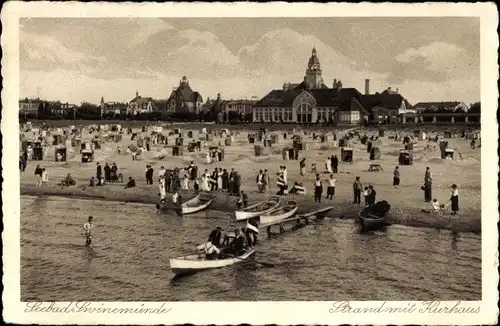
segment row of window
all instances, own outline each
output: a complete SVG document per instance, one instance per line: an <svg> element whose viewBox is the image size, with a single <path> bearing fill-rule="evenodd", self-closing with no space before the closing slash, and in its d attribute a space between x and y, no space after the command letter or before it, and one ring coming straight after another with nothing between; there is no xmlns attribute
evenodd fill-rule
<svg viewBox="0 0 500 326"><path fill-rule="evenodd" d="M293 121L293 112L292 108L255 108L255 119L263 121L271 121L269 120L278 121L282 120L285 121ZM313 107L308 103L302 102L297 107L297 122L314 122L312 117L313 115ZM332 117L335 111L335 108L316 108L316 118L320 121L329 121Z"/></svg>
<svg viewBox="0 0 500 326"><path fill-rule="evenodd" d="M276 121L293 122L293 113L292 108L255 108L255 119L262 121Z"/></svg>
<svg viewBox="0 0 500 326"><path fill-rule="evenodd" d="M360 115L359 111L352 111L350 112L342 112L339 116L339 122L353 122L360 121L361 118Z"/></svg>

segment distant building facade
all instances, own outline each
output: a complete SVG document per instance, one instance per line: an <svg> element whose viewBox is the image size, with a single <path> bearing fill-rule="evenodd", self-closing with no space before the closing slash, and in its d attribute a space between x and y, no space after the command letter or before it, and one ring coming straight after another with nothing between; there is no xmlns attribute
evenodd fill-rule
<svg viewBox="0 0 500 326"><path fill-rule="evenodd" d="M230 99L232 100L227 100L223 101L223 103L224 111L229 112L233 112L237 113L241 115L246 115L252 113L253 106L257 103L257 100L240 99L236 100Z"/></svg>
<svg viewBox="0 0 500 326"><path fill-rule="evenodd" d="M370 94L369 79L365 79L365 95L363 96L363 100L368 109L371 113L370 117L370 121L375 122L379 122L383 121L391 123L398 121L398 116L401 114L410 113L414 112L409 102L400 94L398 89L394 90L390 87L381 93L377 92L374 94Z"/></svg>
<svg viewBox="0 0 500 326"><path fill-rule="evenodd" d="M126 114L129 106L127 103L113 102L105 102L103 96L100 103L101 115L110 114L108 113L119 114Z"/></svg>
<svg viewBox="0 0 500 326"><path fill-rule="evenodd" d="M190 86L188 80L185 75L180 81L178 87L173 89L171 94L166 103L166 112L191 112L198 113L202 110L203 101L202 97L197 91L193 91Z"/></svg>
<svg viewBox="0 0 500 326"><path fill-rule="evenodd" d="M136 115L140 113L165 112L166 108L166 101L162 100L156 100L151 97L144 97L140 96L138 90L135 97L128 103L126 109L126 113ZM121 111L121 103L115 104L120 107ZM110 107L113 108L113 106Z"/></svg>
<svg viewBox="0 0 500 326"><path fill-rule="evenodd" d="M39 107L42 102L39 98L31 99L26 98L24 99L19 100L19 113L24 114L37 114L38 112Z"/></svg>
<svg viewBox="0 0 500 326"><path fill-rule="evenodd" d="M448 102L420 102L414 105L415 112L419 113L428 112L468 112L469 108L468 105L462 102L454 101Z"/></svg>
<svg viewBox="0 0 500 326"><path fill-rule="evenodd" d="M48 102L49 110L52 115L63 116L61 117L73 115L75 114L75 110L77 110L77 106L73 104L65 103L63 103L59 101L51 101L53 102Z"/></svg>

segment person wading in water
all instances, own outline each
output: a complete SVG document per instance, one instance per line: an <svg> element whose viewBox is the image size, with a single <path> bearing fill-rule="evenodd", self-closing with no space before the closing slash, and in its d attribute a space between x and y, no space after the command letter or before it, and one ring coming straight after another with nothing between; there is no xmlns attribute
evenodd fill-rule
<svg viewBox="0 0 500 326"><path fill-rule="evenodd" d="M91 216L88 217L88 222L86 222L83 226L86 238L86 246L90 246L92 241L91 232L94 227L93 222L92 224L93 217Z"/></svg>

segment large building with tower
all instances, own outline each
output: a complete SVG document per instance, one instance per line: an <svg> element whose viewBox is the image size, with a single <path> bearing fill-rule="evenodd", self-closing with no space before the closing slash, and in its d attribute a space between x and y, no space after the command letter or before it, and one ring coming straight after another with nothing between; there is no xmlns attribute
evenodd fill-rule
<svg viewBox="0 0 500 326"><path fill-rule="evenodd" d="M382 93L370 94L369 89L369 80L365 80L365 95L354 88L344 88L341 80L334 79L330 87L326 85L323 79L320 61L316 49L313 48L302 83L293 84L285 81L282 88L273 90L253 105L253 121L265 122L304 123L329 122L343 124L358 124L375 119L385 119L398 116L400 108L404 108L409 104L398 92L388 89Z"/></svg>

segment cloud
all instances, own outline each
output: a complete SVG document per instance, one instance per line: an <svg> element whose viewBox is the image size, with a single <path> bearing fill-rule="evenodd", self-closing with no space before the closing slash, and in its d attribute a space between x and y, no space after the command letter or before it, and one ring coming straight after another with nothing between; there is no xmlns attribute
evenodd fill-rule
<svg viewBox="0 0 500 326"><path fill-rule="evenodd" d="M411 80L445 82L451 79L457 79L466 78L471 75L478 75L479 69L479 64L475 58L478 53L469 53L463 48L457 45L443 42L434 42L418 48L410 48L395 57L395 62L391 73L390 80L394 82L402 82L405 80Z"/></svg>
<svg viewBox="0 0 500 326"><path fill-rule="evenodd" d="M86 68L90 65L93 66L106 63L107 59L101 56L90 55L86 53L73 50L67 47L51 36L30 34L20 30L20 60L21 68L43 70L50 70L61 66L78 69Z"/></svg>
<svg viewBox="0 0 500 326"><path fill-rule="evenodd" d="M134 20L137 26L137 30L135 31L131 41L131 45L136 46L142 43L146 42L149 37L163 31L171 30L175 30L177 29L173 26L158 18L142 18Z"/></svg>
<svg viewBox="0 0 500 326"><path fill-rule="evenodd" d="M454 44L450 44L442 42L435 42L430 44L416 49L414 48L410 48L400 55L396 56L396 61L407 63L412 62L415 58L422 57L435 66L436 64L441 63L449 59L453 60L457 58L461 53L465 51L464 49Z"/></svg>
<svg viewBox="0 0 500 326"><path fill-rule="evenodd" d="M456 100L459 95L466 101L475 101L479 96L479 69L474 60L475 55L456 45L439 42L405 50L395 57L387 58L394 63L387 72L381 73L373 70L371 61L359 60L359 65L354 59L342 54L313 35L304 35L290 28L275 29L264 34L254 43L244 46L236 53L232 52L217 35L211 32L192 29L178 29L159 19L133 19L134 25L123 21L110 23L104 20L99 39L99 31L92 30L87 33L69 30L37 35L33 30L29 33L21 32L21 96L34 96L37 87L42 87L41 95L49 99L59 99L75 103L85 100L98 102L103 95L106 100L129 101L137 89L142 94L159 98L167 98L182 76L187 76L193 89L200 92L204 98L213 97L220 92L224 98L241 98L266 95L271 89L279 89L285 81L302 82L313 45L317 49L325 84L331 86L334 78L342 80L344 87L355 87L362 92L365 79L371 79L371 92L382 91L388 87L399 88L401 93L413 103L425 100ZM465 92L461 85L467 85Z"/></svg>
<svg viewBox="0 0 500 326"><path fill-rule="evenodd" d="M292 76L299 76L303 74L307 66L307 61L311 55L311 51L314 45L317 50L319 58L323 68L336 66L340 65L352 67L356 65L354 61L340 54L313 35L303 35L289 28L283 28L270 31L264 34L255 44L243 47L239 50L238 55L243 65L248 69L252 70L256 68L264 72L271 73L275 73Z"/></svg>
<svg viewBox="0 0 500 326"><path fill-rule="evenodd" d="M451 79L441 82L410 80L406 80L398 84L394 84L393 88L399 88L399 92L409 100L411 104L416 104L417 102L440 101L462 101L467 104L480 100L480 81L478 76L467 76L469 77L458 79ZM457 94L457 90L460 90L460 94Z"/></svg>
<svg viewBox="0 0 500 326"><path fill-rule="evenodd" d="M301 82L304 76L308 61L311 55L312 48L315 47L321 66L324 83L331 87L334 79L340 79L345 87L357 87L362 90L366 78L371 79L373 83L381 82L386 78L386 74L369 71L366 63L359 65L352 59L340 53L313 35L304 35L292 29L286 28L271 31L263 35L255 44L243 47L238 53L240 60L246 69L250 69L252 77L267 80L275 80L272 89L280 88L284 81Z"/></svg>
<svg viewBox="0 0 500 326"><path fill-rule="evenodd" d="M140 57L140 61L134 60L134 66L138 69L148 68L164 74L182 76L195 76L202 78L224 79L241 72L238 67L239 63L239 58L232 53L218 37L218 36L210 32L189 29L178 31L167 31L159 32L154 35L150 36L144 47L139 48L133 56Z"/></svg>

